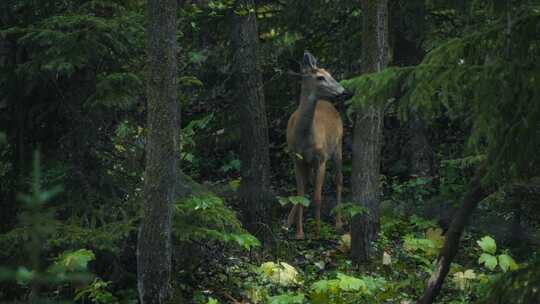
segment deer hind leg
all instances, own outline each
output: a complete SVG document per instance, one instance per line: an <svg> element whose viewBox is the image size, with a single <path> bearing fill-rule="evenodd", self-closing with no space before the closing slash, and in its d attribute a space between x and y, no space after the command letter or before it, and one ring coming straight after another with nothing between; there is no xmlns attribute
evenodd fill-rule
<svg viewBox="0 0 540 304"><path fill-rule="evenodd" d="M297 160L295 163L295 174L297 186L297 196L304 196L306 188L308 183L309 177L309 170L308 166L304 162ZM302 224L303 205L294 205L291 210L288 216L286 228L290 228L296 219L296 239L302 239L304 236Z"/></svg>
<svg viewBox="0 0 540 304"><path fill-rule="evenodd" d="M316 235L319 236L320 230L321 207L322 201L322 187L323 187L326 168L326 160L320 160L318 166L317 171L316 171L314 195L314 199L313 199L315 207L316 231Z"/></svg>
<svg viewBox="0 0 540 304"><path fill-rule="evenodd" d="M336 172L335 180L336 186L336 204L335 221L337 232L342 231L343 227L343 223L342 221L340 208L342 197L343 182L342 165L342 160L341 143L340 143L335 155L334 160L334 165Z"/></svg>

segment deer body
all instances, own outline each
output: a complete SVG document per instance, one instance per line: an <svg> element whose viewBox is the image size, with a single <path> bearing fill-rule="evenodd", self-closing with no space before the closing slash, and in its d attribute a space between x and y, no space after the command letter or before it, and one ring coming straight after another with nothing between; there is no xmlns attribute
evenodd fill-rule
<svg viewBox="0 0 540 304"><path fill-rule="evenodd" d="M293 155L298 196L305 196L309 182L309 177L312 172L315 173L313 203L315 207L317 234L319 233L322 198L322 190L326 169L326 161L333 160L336 173L336 188L337 204L341 204L342 178L342 148L343 124L339 113L333 105L326 100L341 96L345 91L341 85L326 71L317 67L316 59L308 51L304 55L302 86L299 107L290 117L287 128L287 142L289 150ZM296 223L296 238L300 239L304 237L302 225L303 219L303 206L295 205L290 212L287 221L287 228ZM341 229L342 224L339 212L336 213L336 228Z"/></svg>

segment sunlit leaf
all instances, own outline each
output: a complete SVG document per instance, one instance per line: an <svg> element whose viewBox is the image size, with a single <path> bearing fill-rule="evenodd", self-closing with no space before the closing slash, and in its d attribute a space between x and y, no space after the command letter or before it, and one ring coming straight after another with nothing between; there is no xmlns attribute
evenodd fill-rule
<svg viewBox="0 0 540 304"><path fill-rule="evenodd" d="M494 239L489 236L484 236L482 239L477 241L477 243L485 253L495 254L496 250L496 243Z"/></svg>
<svg viewBox="0 0 540 304"><path fill-rule="evenodd" d="M509 270L515 270L519 267L518 266L514 259L510 256L506 254L502 254L498 256L498 261L499 265L503 271L504 272L508 271Z"/></svg>
<svg viewBox="0 0 540 304"><path fill-rule="evenodd" d="M305 295L301 293L297 294L287 293L281 295L269 297L268 299L268 303L271 304L300 304L304 302L305 296Z"/></svg>
<svg viewBox="0 0 540 304"><path fill-rule="evenodd" d="M488 253L482 253L478 260L478 263L483 264L489 269L492 270L494 270L498 263L496 257Z"/></svg>
<svg viewBox="0 0 540 304"><path fill-rule="evenodd" d="M301 205L305 207L308 207L310 204L310 200L303 196L291 196L290 198L289 196L289 201L294 205Z"/></svg>

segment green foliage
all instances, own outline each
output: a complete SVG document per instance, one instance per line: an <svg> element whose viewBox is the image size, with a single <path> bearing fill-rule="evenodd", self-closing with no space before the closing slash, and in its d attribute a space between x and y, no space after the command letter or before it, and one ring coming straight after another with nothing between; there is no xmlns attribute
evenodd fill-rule
<svg viewBox="0 0 540 304"><path fill-rule="evenodd" d="M397 179L398 178L393 179L387 185L389 193L388 198L383 204L384 208L389 209L390 213L398 213L405 214L416 208L424 206L427 199L434 194L434 190L432 186L432 179L425 177L416 177L414 176L407 180L402 182Z"/></svg>
<svg viewBox="0 0 540 304"><path fill-rule="evenodd" d="M91 280L92 276L88 271L88 262L95 260L95 255L91 250L83 249L62 252L51 265L43 266L40 257L44 252L44 245L56 230L57 223L52 209L47 206L61 191L61 187L57 186L49 190L43 187L42 174L39 153L35 152L34 157L32 176L30 187L31 191L27 194L22 194L18 197L23 204L24 209L19 217L20 225L18 230L27 233L27 238L23 250L25 257L15 271L11 269L2 269L1 281L15 281L21 285L34 290L39 286L57 286L58 289L67 284L85 284ZM34 300L41 298L42 294L34 294ZM2 234L2 238L7 237Z"/></svg>
<svg viewBox="0 0 540 304"><path fill-rule="evenodd" d="M432 50L417 68L390 68L374 75L364 75L344 82L344 85L356 90L358 96L353 98L353 103L359 107L366 102L386 102L395 98L400 98L403 109L417 108L426 113L437 114L442 108L458 113L466 113L474 122L473 131L470 137L471 146L477 151L485 151L490 168L489 174L492 180L501 176L515 177L519 175L530 176L531 161L535 164L538 160L536 152L540 146L540 140L532 134L529 126L538 124L540 120L540 106L535 100L540 93L536 84L539 73L536 53L540 50L538 37L528 34L535 29L540 21L540 16L536 10L528 10L521 16L515 16L509 29L507 20L503 19L490 25L487 29L483 29L460 38L453 39ZM511 31L512 35L507 35L506 31Z"/></svg>
<svg viewBox="0 0 540 304"><path fill-rule="evenodd" d="M317 281L312 284L310 298L312 303L356 303L362 300L375 303L376 299L376 294L382 290L384 290L383 286L386 283L384 279L376 278L365 276L358 278L339 273L335 279Z"/></svg>
<svg viewBox="0 0 540 304"><path fill-rule="evenodd" d="M489 236L484 236L482 239L477 241L477 243L483 251L478 259L478 263L483 265L487 268L493 272L498 265L502 271L505 272L509 270L516 270L519 266L510 255L504 253L496 256L497 249L495 240Z"/></svg>
<svg viewBox="0 0 540 304"><path fill-rule="evenodd" d="M268 298L268 304L300 304L304 303L305 297L305 295L301 293L296 294L290 293L274 296Z"/></svg>
<svg viewBox="0 0 540 304"><path fill-rule="evenodd" d="M112 282L106 282L100 279L96 278L94 281L87 286L83 288L78 289L75 296L74 300L77 301L87 298L93 303L101 304L118 303L118 299L110 292L106 289Z"/></svg>
<svg viewBox="0 0 540 304"><path fill-rule="evenodd" d="M69 272L86 271L89 262L95 260L95 256L93 252L89 250L85 249L80 249L76 251L69 251L63 252L60 256L56 258L53 268L53 272L57 273L64 272Z"/></svg>
<svg viewBox="0 0 540 304"><path fill-rule="evenodd" d="M490 270L494 270L498 263L497 262L497 257L492 255L488 253L482 253L478 260L478 263L483 264Z"/></svg>
<svg viewBox="0 0 540 304"><path fill-rule="evenodd" d="M480 299L479 303L505 303L528 304L537 303L540 298L538 294L537 286L540 284L540 266L538 257L535 257L530 263L519 269L507 272L488 283L486 287L484 296Z"/></svg>
<svg viewBox="0 0 540 304"><path fill-rule="evenodd" d="M414 68L399 68L389 67L378 73L367 74L347 80L343 80L341 83L344 87L355 93L349 102L354 108L359 109L370 103L379 103L386 104L393 101L400 96L403 84L409 74Z"/></svg>
<svg viewBox="0 0 540 304"><path fill-rule="evenodd" d="M416 253L420 253L426 257L430 257L432 258L437 256L444 243L444 238L442 235L442 230L439 228L436 229L430 228L425 232L424 238L417 238L410 234L404 236L404 246L405 250ZM428 261L423 259L422 259L424 261ZM429 264L429 262L426 263Z"/></svg>
<svg viewBox="0 0 540 304"><path fill-rule="evenodd" d="M224 164L221 169L225 172L236 171L236 172L240 171L240 169L241 163L239 159L233 159L227 163Z"/></svg>
<svg viewBox="0 0 540 304"><path fill-rule="evenodd" d="M224 205L222 199L216 196L209 194L194 196L175 204L174 208L173 235L176 241L198 242L211 240L226 243L232 243L245 249L260 246L260 242L253 236L245 231L236 217L235 213Z"/></svg>
<svg viewBox="0 0 540 304"><path fill-rule="evenodd" d="M192 120L182 129L181 134L181 155L182 159L193 165L194 169L198 167L200 161L195 155L196 142L194 137L198 131L203 130L207 127L214 117L213 112L201 118Z"/></svg>
<svg viewBox="0 0 540 304"><path fill-rule="evenodd" d="M333 214L337 214L335 213L340 212L343 217L346 221L350 223L352 219L355 215L361 214L365 214L369 211L364 207L354 203L345 203L338 206L337 206L330 212Z"/></svg>
<svg viewBox="0 0 540 304"><path fill-rule="evenodd" d="M271 262L265 262L260 266L260 270L263 277L268 280L275 284L278 284L282 286L287 286L294 285L299 283L298 278L298 273L296 269L292 266L284 262L277 263Z"/></svg>
<svg viewBox="0 0 540 304"><path fill-rule="evenodd" d="M343 81L344 86L355 91L348 114L376 101L391 111L385 130L388 144L406 144L392 118L396 113L403 119L421 114L439 167L433 178L393 176L386 164L406 163L403 153L383 153L384 197L380 238L374 245L379 256L358 270L347 257L350 235L339 236L323 222L320 241L291 242L274 230L278 250L246 253L236 249L254 248L260 243L243 229L235 215L218 197L193 190L194 195L174 205L174 245L206 248L203 252L177 250L179 258L204 256L202 271L198 263L179 265L176 280L185 295L198 294L197 303L226 303L222 291L254 303L311 303L316 294L312 287L319 284L326 302L407 303L416 300L422 292L443 239L435 220L423 218L439 200L455 205L462 198L474 167L487 161L494 185L537 176L539 143L538 128L539 112L538 29L540 20L538 1L389 1L390 28L394 46L393 65L417 63L426 51L429 55L417 66L397 67ZM135 0L75 0L56 1L0 0L3 13L0 37L0 195L6 199L0 211L3 220L0 230L0 263L11 266L0 270L0 299L26 301L34 283L43 282L41 296L72 302L115 303L136 302L134 271L136 229L140 213L146 139L145 123L146 41L145 1ZM185 2L178 11L178 107L182 112L182 124L179 128L183 172L203 182L224 184L235 190L239 186L238 125L237 107L231 107L230 70L230 0ZM266 1L237 11L241 15L252 9L257 15L260 42L259 67L264 75L273 180L283 193L290 193L292 176L282 148L287 114L295 108L298 91L283 71L297 68L296 62L306 48L317 54L321 64L338 79L360 70L362 13L358 1L345 0ZM488 294L486 303L538 303L538 262L516 264L510 253L483 239L476 244L478 226L467 234L441 296L442 303L469 303ZM20 205L11 197L26 188L32 149L40 146L45 160L39 189L22 196ZM283 263L295 268L297 283L285 285L260 274L259 259L276 261L274 274L289 273ZM482 211L496 212L504 222L515 219L511 204L505 208L484 204ZM346 220L366 211L353 204L343 204L340 210ZM306 197L277 198L282 205L310 205ZM536 233L535 214L527 209L527 218L520 218L531 233ZM88 266L104 275L92 282ZM187 189L201 187L183 175ZM527 247L524 257L538 250ZM58 183L66 189L59 194Z"/></svg>
<svg viewBox="0 0 540 304"><path fill-rule="evenodd" d="M485 236L480 240L477 241L477 243L484 252L492 254L495 254L496 250L496 244L494 239L489 236Z"/></svg>
<svg viewBox="0 0 540 304"><path fill-rule="evenodd" d="M282 207L290 203L294 206L295 205L301 205L305 207L308 207L311 203L309 199L303 196L298 196L280 197L278 195L278 201Z"/></svg>

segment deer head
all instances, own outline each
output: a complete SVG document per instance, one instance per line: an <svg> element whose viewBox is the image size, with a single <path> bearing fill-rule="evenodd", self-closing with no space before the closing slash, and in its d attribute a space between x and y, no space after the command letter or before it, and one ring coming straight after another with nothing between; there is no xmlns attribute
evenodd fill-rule
<svg viewBox="0 0 540 304"><path fill-rule="evenodd" d="M332 100L339 97L343 97L348 94L341 84L340 84L331 76L329 72L322 68L318 68L317 59L309 52L305 50L302 65L302 85L303 89L307 89L316 99L321 99Z"/></svg>

